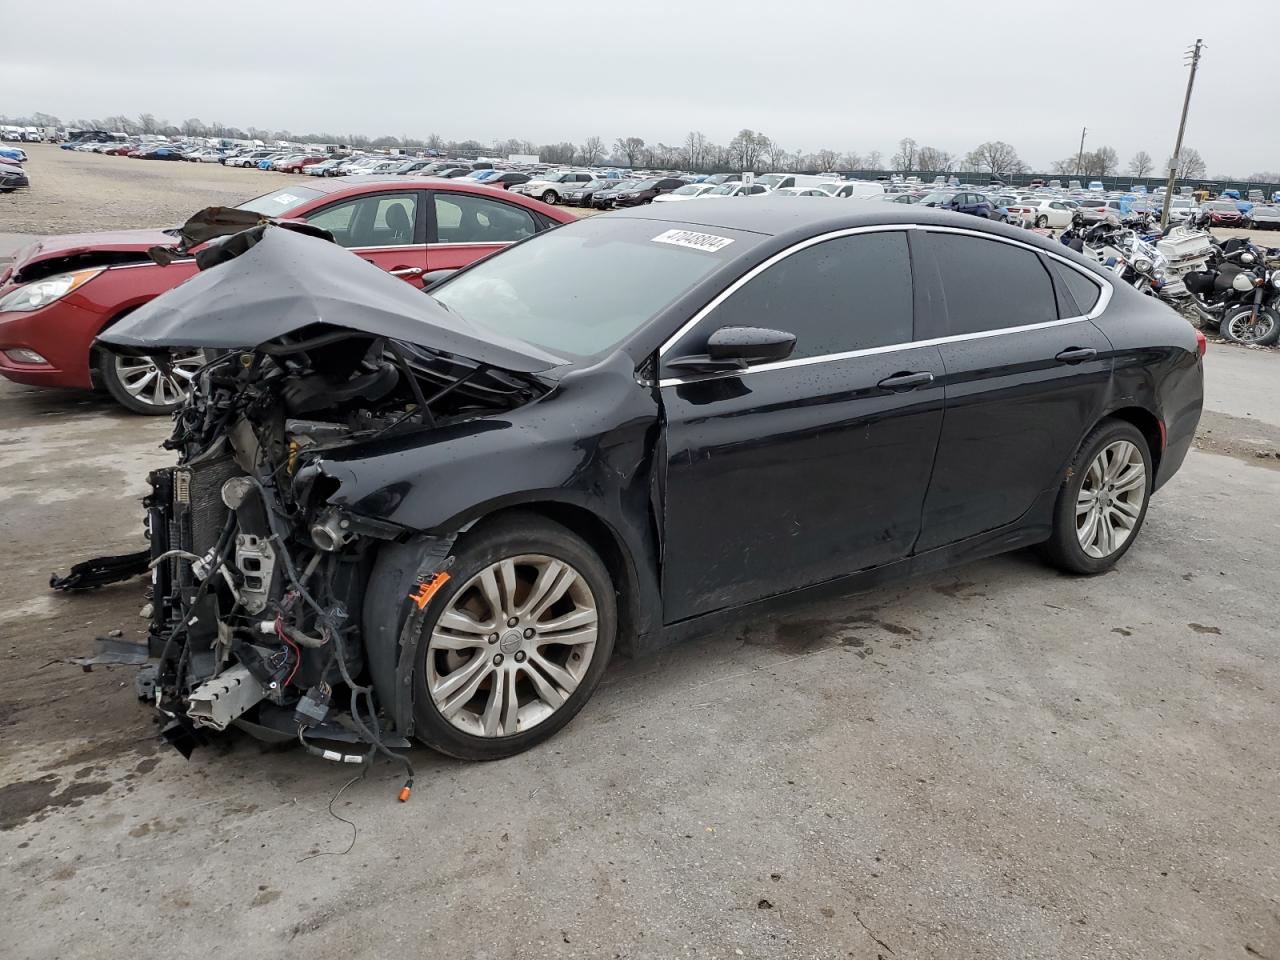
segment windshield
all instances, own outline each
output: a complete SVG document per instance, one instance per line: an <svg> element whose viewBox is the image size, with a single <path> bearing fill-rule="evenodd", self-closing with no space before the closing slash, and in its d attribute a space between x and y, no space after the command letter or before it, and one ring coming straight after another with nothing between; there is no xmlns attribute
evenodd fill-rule
<svg viewBox="0 0 1280 960"><path fill-rule="evenodd" d="M941 192L934 192L926 195L919 201L927 205L932 204L944 204L948 202L957 195L953 193Z"/></svg>
<svg viewBox="0 0 1280 960"><path fill-rule="evenodd" d="M707 193L707 195L730 195L742 185L733 181L714 188Z"/></svg>
<svg viewBox="0 0 1280 960"><path fill-rule="evenodd" d="M695 196L706 189L705 186L697 184L690 184L676 188L672 191L673 195L691 196Z"/></svg>
<svg viewBox="0 0 1280 960"><path fill-rule="evenodd" d="M248 201L239 205L238 209L275 217L288 217L293 210L324 196L323 193L304 186L291 186Z"/></svg>
<svg viewBox="0 0 1280 960"><path fill-rule="evenodd" d="M759 183L771 188L775 188L781 181L785 179L785 175L779 174L765 174L755 178L754 182Z"/></svg>
<svg viewBox="0 0 1280 960"><path fill-rule="evenodd" d="M1238 209L1234 203L1220 201L1216 201L1205 204L1209 209L1219 211L1227 211L1238 212Z"/></svg>
<svg viewBox="0 0 1280 960"><path fill-rule="evenodd" d="M696 241L709 242L702 229L707 229L722 241L716 250L690 248L671 236L685 231L668 229L673 225L642 220L601 218L577 221L511 248L440 284L431 295L467 323L503 338L521 340L558 355L581 359L602 355L622 342L704 277L760 239L756 235L716 228L694 228Z"/></svg>
<svg viewBox="0 0 1280 960"><path fill-rule="evenodd" d="M639 191L646 190L654 188L657 184L659 180L653 179L637 182L632 189Z"/></svg>

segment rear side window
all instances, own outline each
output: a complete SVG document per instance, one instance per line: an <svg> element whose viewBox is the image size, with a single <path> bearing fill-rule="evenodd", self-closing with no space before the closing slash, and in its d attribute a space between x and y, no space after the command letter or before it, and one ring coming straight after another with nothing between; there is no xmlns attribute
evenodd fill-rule
<svg viewBox="0 0 1280 960"><path fill-rule="evenodd" d="M1053 321L1059 319L1052 281L1039 257L1032 251L1006 243L958 234L929 233L929 244L939 271L946 311L947 324L944 335L953 336Z"/></svg>
<svg viewBox="0 0 1280 960"><path fill-rule="evenodd" d="M906 236L900 230L835 238L804 249L774 264L736 291L709 315L694 333L703 340L721 326L748 326L778 329L794 334L797 339L793 360L910 342L913 330L911 267Z"/></svg>
<svg viewBox="0 0 1280 960"><path fill-rule="evenodd" d="M1076 310L1066 312L1063 316L1082 316L1091 312L1100 298L1101 290L1098 284L1083 276L1080 272L1057 261L1051 260L1049 265L1074 302Z"/></svg>

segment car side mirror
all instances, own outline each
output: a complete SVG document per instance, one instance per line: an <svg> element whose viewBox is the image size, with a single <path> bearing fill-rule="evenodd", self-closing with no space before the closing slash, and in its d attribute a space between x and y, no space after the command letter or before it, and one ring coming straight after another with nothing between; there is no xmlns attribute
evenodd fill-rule
<svg viewBox="0 0 1280 960"><path fill-rule="evenodd" d="M681 357L667 363L669 368L705 371L744 369L751 365L785 360L793 352L796 341L795 335L787 332L757 327L725 326L714 331L708 339L706 354Z"/></svg>
<svg viewBox="0 0 1280 960"><path fill-rule="evenodd" d="M428 291L434 286L451 276L458 271L456 268L443 268L424 272L421 276L421 280L423 285L423 289Z"/></svg>

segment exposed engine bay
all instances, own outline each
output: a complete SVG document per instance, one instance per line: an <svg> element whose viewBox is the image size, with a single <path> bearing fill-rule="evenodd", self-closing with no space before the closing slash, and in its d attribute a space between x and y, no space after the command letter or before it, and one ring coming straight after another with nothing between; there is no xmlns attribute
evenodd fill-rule
<svg viewBox="0 0 1280 960"><path fill-rule="evenodd" d="M144 691L166 718L165 737L186 753L201 740L201 731L239 725L266 739L295 738L311 751L335 757L309 743L309 737L358 741L372 751L386 746L381 707L365 677L366 649L361 627L362 601L378 544L405 539L412 533L392 523L368 519L328 502L338 483L324 472L324 458L341 448L420 431L523 404L539 395L537 381L356 331L315 328L261 345L251 352L229 351L213 360L196 376L190 401L179 411L168 447L178 452L178 465L150 473L151 494L146 498L151 577L150 655L159 662ZM354 762L366 757L356 752L341 758Z"/></svg>
<svg viewBox="0 0 1280 960"><path fill-rule="evenodd" d="M371 643L361 615L378 550L413 557L419 601L448 563L448 538L432 537L337 495L366 452L393 460L379 503L396 498L396 474L408 451L431 447L432 438L527 404L550 392L555 381L534 375L556 361L482 338L425 294L309 231L262 223L245 230L244 216L213 210L178 247L155 252L159 261L220 233L227 239L194 253L203 272L142 307L98 338L104 348L132 354L199 348L206 353L165 447L177 453L177 465L150 473L150 493L144 500L149 551L86 561L50 584L58 589L93 587L148 571L149 665L139 676L137 692L163 716L163 736L187 756L210 732L236 725L265 740L296 740L310 752L331 760L358 763L407 743L413 724L401 675L412 671L415 637L402 651L396 612ZM396 605L421 611L397 580ZM429 470L430 455L411 464Z"/></svg>

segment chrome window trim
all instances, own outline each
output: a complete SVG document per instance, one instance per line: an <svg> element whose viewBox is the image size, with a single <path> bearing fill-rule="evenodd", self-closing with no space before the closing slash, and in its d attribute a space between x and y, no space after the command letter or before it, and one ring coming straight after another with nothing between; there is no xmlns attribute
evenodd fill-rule
<svg viewBox="0 0 1280 960"><path fill-rule="evenodd" d="M659 348L659 363L673 345L726 299L760 273L794 253L821 242L846 236L877 232L914 230L967 235L1020 247L1056 260L1097 284L1100 289L1099 300L1088 314L1038 323L900 343L758 365L740 369L681 377L658 379L657 386L666 387L732 376L739 377L754 373L849 359L897 351L987 338L1096 320L1109 304L1113 290L1111 283L1081 268L1067 258L1022 241L968 228L911 223L898 223L846 228L806 239L772 256L736 280L701 309Z"/></svg>

